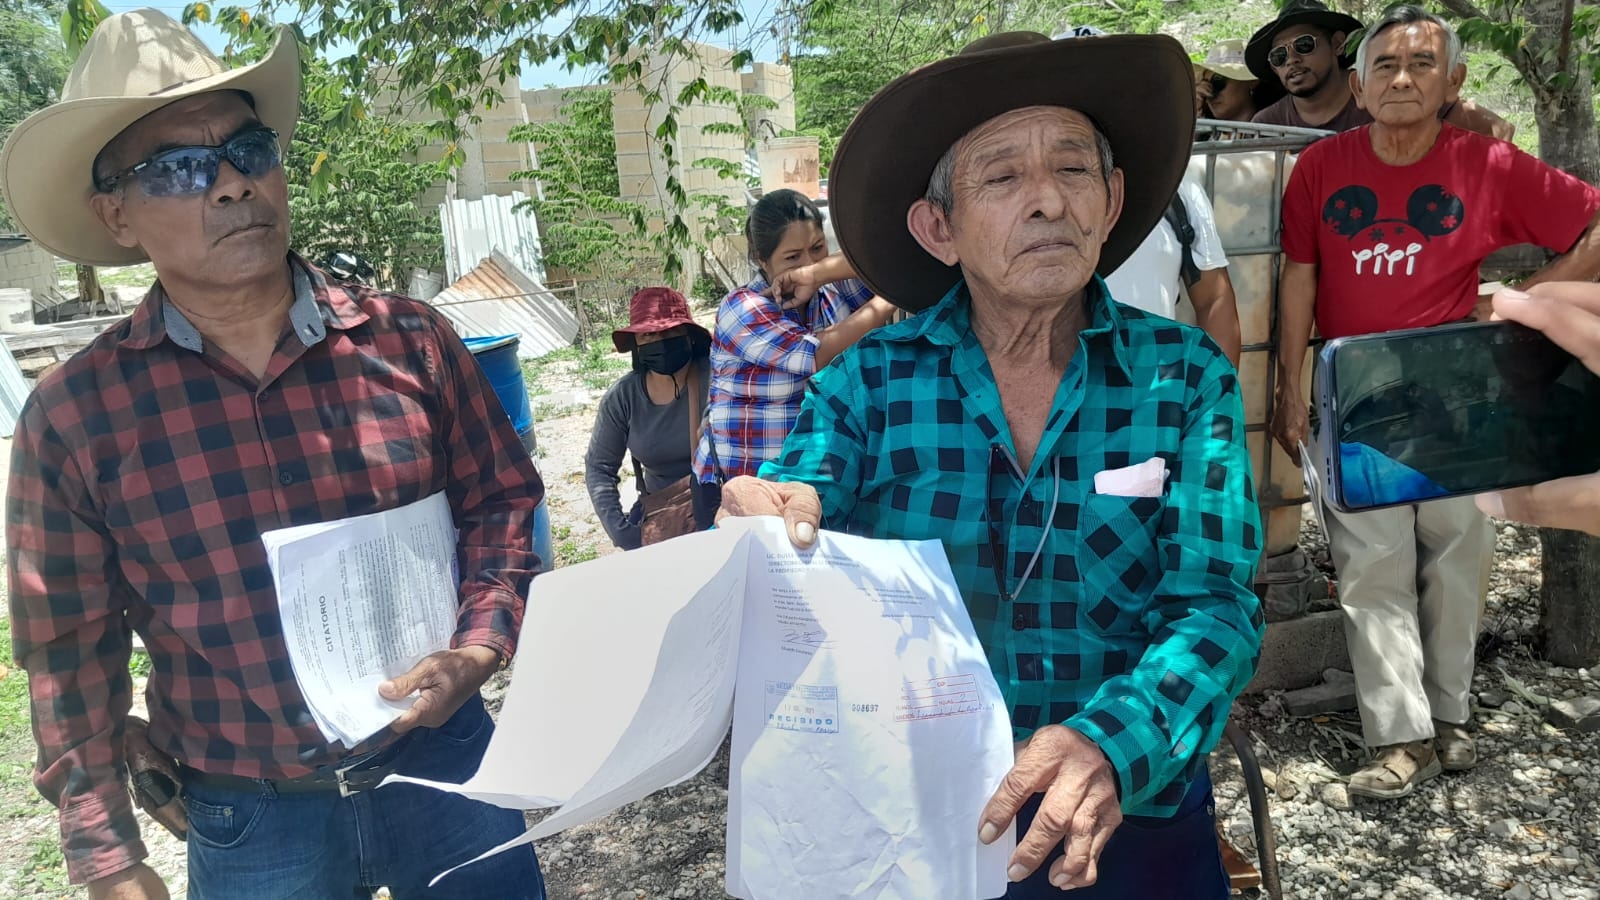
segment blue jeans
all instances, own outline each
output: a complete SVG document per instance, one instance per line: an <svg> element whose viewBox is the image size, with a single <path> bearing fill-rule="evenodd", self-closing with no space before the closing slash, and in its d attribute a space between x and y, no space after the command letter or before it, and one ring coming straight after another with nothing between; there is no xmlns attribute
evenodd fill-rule
<svg viewBox="0 0 1600 900"><path fill-rule="evenodd" d="M1105 845L1098 862L1098 877L1096 885L1064 892L1048 883L1050 866L1065 853L1059 842L1033 876L1011 885L1003 900L1060 900L1064 897L1074 900L1227 900L1231 890L1220 856L1214 824L1214 799L1208 771L1203 766L1176 814L1170 819L1127 816ZM1031 824L1042 795L1034 795L1017 815L1018 840Z"/></svg>
<svg viewBox="0 0 1600 900"><path fill-rule="evenodd" d="M187 841L189 899L244 898L259 900L369 898L376 887L387 886L396 900L496 897L544 900L544 882L531 845L516 848L450 875L432 889L426 885L438 873L524 832L523 814L416 785L390 785L341 798L337 790L279 795L265 782L257 791L238 791L190 783L183 792L191 830ZM447 782L463 782L476 771L495 726L476 694L441 728L417 730L397 759L396 772Z"/></svg>

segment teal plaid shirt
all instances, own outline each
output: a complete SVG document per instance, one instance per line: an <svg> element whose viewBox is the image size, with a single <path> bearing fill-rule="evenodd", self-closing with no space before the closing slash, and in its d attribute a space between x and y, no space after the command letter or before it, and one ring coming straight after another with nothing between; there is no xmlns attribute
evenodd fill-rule
<svg viewBox="0 0 1600 900"><path fill-rule="evenodd" d="M810 483L820 493L826 527L871 537L941 540L1021 740L1046 723L1064 723L1097 742L1117 772L1124 813L1170 817L1224 728L1232 701L1252 675L1264 630L1260 607L1251 585L1260 552L1260 525L1236 371L1201 331L1109 302L1098 277L1088 293L1092 319L1060 384L1031 471L1020 474L992 370L969 321L969 295L960 284L925 314L873 332L818 374L780 457L761 469L764 479ZM1141 463L1153 457L1163 458L1170 474L1162 497L1130 498L1094 493L1094 473ZM996 542L1001 547L1008 599L1000 596L994 570ZM992 542L987 510L993 505L1000 520Z"/></svg>

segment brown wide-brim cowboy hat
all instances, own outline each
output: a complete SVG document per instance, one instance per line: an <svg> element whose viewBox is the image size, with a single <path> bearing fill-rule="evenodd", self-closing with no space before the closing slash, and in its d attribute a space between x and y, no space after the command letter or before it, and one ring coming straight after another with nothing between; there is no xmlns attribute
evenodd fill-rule
<svg viewBox="0 0 1600 900"><path fill-rule="evenodd" d="M148 260L142 249L122 247L114 241L91 208L94 159L110 141L140 118L180 99L213 91L236 90L249 94L261 123L277 131L287 149L299 114L300 54L296 39L288 28L281 29L266 57L254 64L230 70L184 26L157 10L141 9L109 16L97 26L66 79L61 101L24 119L12 132L0 153L0 189L13 219L36 243L65 260L96 266L123 266Z"/></svg>
<svg viewBox="0 0 1600 900"><path fill-rule="evenodd" d="M1192 64L1179 42L1163 35L1109 35L1055 41L1034 32L1014 32L985 38L953 57L924 66L889 83L862 107L839 142L830 172L830 202L840 247L862 280L878 294L913 312L935 304L962 277L959 268L945 265L921 248L906 226L907 210L925 194L934 167L948 149L974 128L1004 113L1035 106L1066 107L1090 117L1110 142L1116 167L1124 171L1124 202L1120 216L1101 249L1097 272L1108 275L1127 259L1158 222L1179 185L1190 157L1195 118Z"/></svg>
<svg viewBox="0 0 1600 900"><path fill-rule="evenodd" d="M1360 21L1352 16L1330 9L1318 0L1291 0L1283 8L1277 18L1263 26L1252 35L1245 48L1245 62L1252 73L1263 82L1280 83L1276 72L1267 61L1273 38L1284 29L1297 25L1308 25L1324 30L1330 34L1343 32L1346 36L1346 51L1341 57L1341 68L1347 69L1354 65L1356 44L1348 39L1363 27Z"/></svg>

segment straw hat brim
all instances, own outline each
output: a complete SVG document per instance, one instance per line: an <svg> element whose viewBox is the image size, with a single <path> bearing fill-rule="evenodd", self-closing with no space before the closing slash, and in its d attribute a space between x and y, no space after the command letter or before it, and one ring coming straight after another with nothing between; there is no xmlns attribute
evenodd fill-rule
<svg viewBox="0 0 1600 900"><path fill-rule="evenodd" d="M830 198L840 247L863 281L878 294L913 312L934 304L962 277L958 268L945 265L922 249L906 225L907 211L925 192L934 167L947 150L972 129L1007 112L1035 106L1057 106L1080 111L1098 124L1112 147L1116 167L1124 171L1124 200L1121 215L1102 246L1096 271L1103 275L1114 271L1139 245L1160 220L1180 182L1190 157L1195 122L1192 62L1176 39L1160 35L1112 35L1033 43L963 53L912 71L880 90L857 114L839 143L830 173Z"/></svg>
<svg viewBox="0 0 1600 900"><path fill-rule="evenodd" d="M61 102L31 115L16 127L0 152L0 188L12 218L37 244L65 260L95 266L124 266L148 260L142 249L117 245L93 211L89 201L94 191L92 168L96 156L117 135L144 116L181 99L214 91L235 90L251 94L260 122L279 132L282 147L288 149L299 114L300 52L292 31L282 28L270 52L259 62L187 83L151 97L91 97Z"/></svg>

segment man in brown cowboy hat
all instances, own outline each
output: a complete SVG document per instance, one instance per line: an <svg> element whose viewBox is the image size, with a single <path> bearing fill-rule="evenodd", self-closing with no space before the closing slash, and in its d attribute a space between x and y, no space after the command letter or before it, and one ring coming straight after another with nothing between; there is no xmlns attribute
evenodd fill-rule
<svg viewBox="0 0 1600 900"><path fill-rule="evenodd" d="M1010 861L1011 898L1047 897L1071 886L1094 898L1224 898L1229 892L1215 841L1206 755L1221 735L1232 701L1253 673L1263 626L1252 582L1261 539L1234 368L1202 331L1114 303L1101 277L1121 264L1159 220L1184 171L1194 125L1192 70L1180 44L1165 36L1102 36L1055 42L1034 33L998 34L889 84L864 106L840 144L831 173L841 248L870 288L921 314L871 333L820 372L778 460L725 485L724 509L729 515L784 514L796 543L810 543L821 526L875 537L940 540L1009 707L1019 757L976 822L979 840L992 843L1016 824L1021 840Z"/></svg>
<svg viewBox="0 0 1600 900"><path fill-rule="evenodd" d="M1289 0L1276 18L1256 31L1245 48L1245 62L1252 73L1264 83L1281 83L1288 94L1255 114L1253 122L1342 132L1371 123L1374 117L1357 103L1353 92L1356 81L1348 71L1356 59L1353 39L1363 26L1357 18L1331 9L1319 0ZM1457 127L1509 141L1513 138L1515 127L1488 109L1462 97L1442 107L1439 117Z"/></svg>
<svg viewBox="0 0 1600 900"><path fill-rule="evenodd" d="M474 772L493 728L477 689L513 653L535 559L529 548L531 519L543 489L537 473L471 356L440 315L418 302L332 281L290 251L287 188L280 158L297 119L300 63L295 39L283 35L259 64L229 71L181 25L151 9L111 16L98 26L68 78L61 101L20 123L0 153L0 187L18 224L59 257L100 266L151 260L159 279L139 308L38 384L15 431L7 518L14 655L29 675L39 790L59 808L63 850L71 880L88 883L90 897L167 897L165 885L148 866L125 782L132 632L140 634L154 666L146 690L149 743L174 762L188 819L189 897L352 897L386 884L399 896L544 897L533 853L508 854L429 890L429 877L523 831L522 814L407 785L371 791L390 772L458 782ZM395 508L443 491L453 509L462 577L453 645L382 686L385 700L414 699L391 725L352 748L328 742L311 714L290 666L262 532Z"/></svg>

